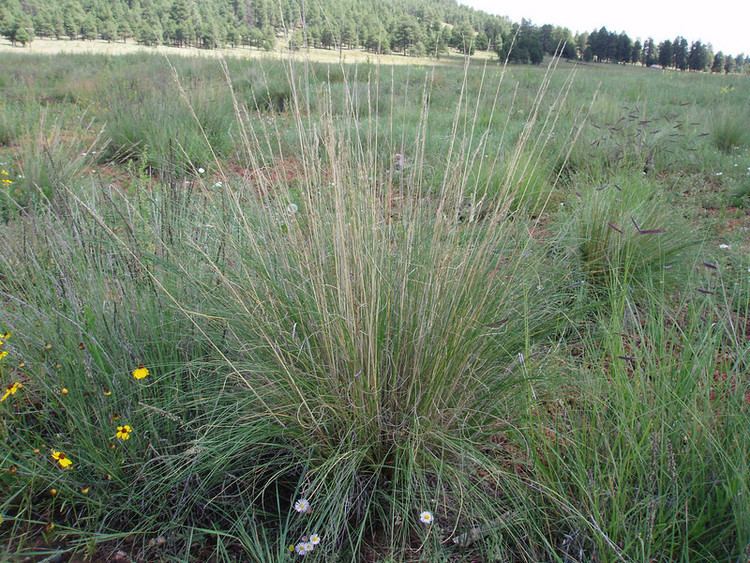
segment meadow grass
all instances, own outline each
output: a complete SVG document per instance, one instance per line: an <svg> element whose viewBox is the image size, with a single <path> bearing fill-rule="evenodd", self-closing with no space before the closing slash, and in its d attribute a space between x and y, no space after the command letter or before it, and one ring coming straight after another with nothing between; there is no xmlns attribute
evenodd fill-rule
<svg viewBox="0 0 750 563"><path fill-rule="evenodd" d="M746 152L718 150L697 107L715 103L727 112L748 87L743 77L696 77L625 69L464 67L407 68L164 60L142 56L38 59L35 66L13 60L8 71L25 76L25 88L4 82L7 101L33 100L41 116L0 155L12 187L4 192L0 277L2 348L0 375L3 385L0 532L10 556L72 554L107 558L120 548L135 559L286 561L320 536L307 558L322 561L551 561L742 560L750 544L748 473L750 267L736 238L725 252L690 223L697 210L679 200L686 181L743 180ZM100 79L80 86L68 79L84 61Z"/></svg>

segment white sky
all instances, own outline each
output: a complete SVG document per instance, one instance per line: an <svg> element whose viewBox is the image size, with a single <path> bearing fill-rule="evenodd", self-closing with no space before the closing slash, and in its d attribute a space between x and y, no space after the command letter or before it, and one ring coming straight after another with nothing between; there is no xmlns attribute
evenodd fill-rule
<svg viewBox="0 0 750 563"><path fill-rule="evenodd" d="M501 2L497 0L458 0L463 4L495 14L507 16L514 22L520 22L521 18L529 19L536 25L551 24L569 28L572 32L589 31L605 26L609 31L625 32L633 39L645 39L651 35L657 43L681 35L689 41L699 40L713 45L714 50L734 55L739 53L750 54L750 0L718 0L711 2L691 2L687 0L631 0L619 3L617 8L604 2L592 0L533 0Z"/></svg>

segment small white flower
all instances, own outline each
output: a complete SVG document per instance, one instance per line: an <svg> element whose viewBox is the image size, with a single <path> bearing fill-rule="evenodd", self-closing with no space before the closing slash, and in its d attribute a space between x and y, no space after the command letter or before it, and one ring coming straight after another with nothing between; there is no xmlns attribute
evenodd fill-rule
<svg viewBox="0 0 750 563"><path fill-rule="evenodd" d="M722 244L719 245L719 249L726 250L730 249L731 247L730 245L722 243Z"/></svg>
<svg viewBox="0 0 750 563"><path fill-rule="evenodd" d="M289 215L293 215L297 213L298 211L298 206L294 203L290 203L287 207L287 212Z"/></svg>
<svg viewBox="0 0 750 563"><path fill-rule="evenodd" d="M295 547L295 551L298 555L303 556L305 556L308 552L307 547L307 543L299 542Z"/></svg>
<svg viewBox="0 0 750 563"><path fill-rule="evenodd" d="M715 176L722 176L723 174L723 172L717 172L716 171Z"/></svg>
<svg viewBox="0 0 750 563"><path fill-rule="evenodd" d="M434 518L432 513L429 511L424 511L420 513L420 521L425 524L429 524L428 525L432 523Z"/></svg>
<svg viewBox="0 0 750 563"><path fill-rule="evenodd" d="M300 498L295 502L294 507L295 510L300 513L307 513L311 511L311 506L309 501L305 498Z"/></svg>
<svg viewBox="0 0 750 563"><path fill-rule="evenodd" d="M203 174L205 173L205 169L201 167L198 168L198 172L199 174Z"/></svg>
<svg viewBox="0 0 750 563"><path fill-rule="evenodd" d="M314 546L318 545L321 542L319 534L314 533L310 535L310 543Z"/></svg>
<svg viewBox="0 0 750 563"><path fill-rule="evenodd" d="M307 552L311 552L315 549L315 545L311 542L309 541L304 544Z"/></svg>
<svg viewBox="0 0 750 563"><path fill-rule="evenodd" d="M223 184L220 180L213 185L214 188L218 189L223 187Z"/></svg>

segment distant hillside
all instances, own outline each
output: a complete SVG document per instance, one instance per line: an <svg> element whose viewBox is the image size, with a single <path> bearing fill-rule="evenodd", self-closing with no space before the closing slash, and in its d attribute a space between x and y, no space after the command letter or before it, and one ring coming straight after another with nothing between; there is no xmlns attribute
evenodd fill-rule
<svg viewBox="0 0 750 563"><path fill-rule="evenodd" d="M25 45L37 37L116 41L134 40L145 45L189 46L208 49L244 45L272 51L281 40L290 48L361 49L375 53L395 53L411 56L440 56L452 50L471 55L475 50L494 51L502 61L507 58L514 63L540 63L545 55L559 53L566 58L590 61L629 63L718 72L743 71L746 59L742 54L734 57L712 52L710 46L695 40L690 44L682 37L657 43L650 38L642 44L621 33L608 32L605 28L574 36L567 28L550 25L533 26L530 22L512 23L508 19L460 5L454 0L0 0L0 33L14 44Z"/></svg>

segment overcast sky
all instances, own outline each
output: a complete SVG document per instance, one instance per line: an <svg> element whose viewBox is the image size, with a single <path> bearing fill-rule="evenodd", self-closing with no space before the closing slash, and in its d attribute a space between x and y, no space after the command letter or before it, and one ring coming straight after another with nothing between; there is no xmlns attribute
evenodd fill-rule
<svg viewBox="0 0 750 563"><path fill-rule="evenodd" d="M566 27L574 31L589 31L605 26L609 31L626 32L632 39L652 37L658 42L681 35L689 41L700 40L713 45L715 51L721 50L732 55L740 53L750 54L750 0L696 2L669 0L632 0L620 3L617 10L605 2L590 0L531 0L511 2L501 2L497 0L459 0L459 2L490 13L508 16L512 21L520 22L521 18L529 19L536 25L551 24Z"/></svg>

